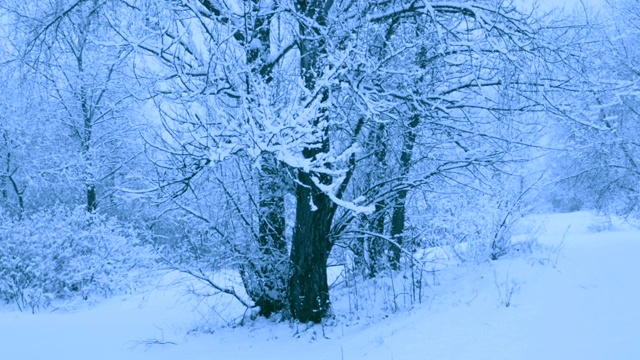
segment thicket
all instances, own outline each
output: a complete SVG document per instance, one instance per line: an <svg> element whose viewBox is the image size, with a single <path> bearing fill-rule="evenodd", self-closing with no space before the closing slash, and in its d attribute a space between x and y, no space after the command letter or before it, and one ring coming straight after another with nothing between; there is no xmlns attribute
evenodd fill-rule
<svg viewBox="0 0 640 360"><path fill-rule="evenodd" d="M100 215L87 213L83 208L73 210L59 207L37 212L21 219L9 216L4 212L0 212L0 300L14 304L22 311L28 310L32 312L47 307L55 300L68 300L98 298L105 297L131 289L136 284L136 275L150 264L151 258L147 256L148 252L140 239L142 235L130 226L112 218Z"/></svg>

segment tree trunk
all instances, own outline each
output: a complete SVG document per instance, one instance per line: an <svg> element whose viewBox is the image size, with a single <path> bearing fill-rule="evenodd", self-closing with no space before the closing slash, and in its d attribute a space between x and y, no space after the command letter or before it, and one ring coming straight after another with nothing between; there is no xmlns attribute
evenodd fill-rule
<svg viewBox="0 0 640 360"><path fill-rule="evenodd" d="M392 250L390 262L391 268L394 270L398 270L400 266L401 254L401 247L404 241L404 235L406 216L406 204L407 190L401 190L396 197L391 218L391 237L395 244L393 244L391 248Z"/></svg>
<svg viewBox="0 0 640 360"><path fill-rule="evenodd" d="M297 207L291 254L292 273L289 282L288 297L292 317L302 322L319 322L330 313L330 304L326 265L332 246L330 235L331 228L336 209L335 203L313 183L312 176L317 177L322 184L329 185L332 180L328 175L308 173L299 168L296 189ZM316 89L316 78L320 73L322 66L322 59L327 53L323 31L327 23L327 13L333 1L311 0L300 0L295 3L296 9L306 20L299 23L300 34L299 43L301 73L305 86L311 93L318 91L322 103L326 104L329 98L328 88ZM322 134L318 144L311 144L303 149L303 156L307 159L314 159L320 154L329 152L330 148L328 128L318 129ZM309 119L314 127L325 123L328 117L327 109L321 106L315 119ZM308 26L309 22L315 22L314 26Z"/></svg>
<svg viewBox="0 0 640 360"><path fill-rule="evenodd" d="M256 281L246 289L256 305L260 307L260 315L270 317L272 313L278 312L284 309L286 304L286 289L288 274L287 244L285 234L284 187L280 165L273 154L265 154L262 159L261 172L259 179L259 209L260 213L258 242L260 253L257 263L253 267L252 275Z"/></svg>
<svg viewBox="0 0 640 360"><path fill-rule="evenodd" d="M369 186L378 182L387 177L387 153L388 149L387 144L389 140L386 134L386 127L384 123L380 123L378 127L373 130L369 143L377 145L373 150L375 161L374 171L367 173ZM383 239L378 236L371 235L363 238L364 244L363 248L366 250L367 260L362 262L366 264L366 276L373 279L385 265L385 249L388 248L387 244ZM385 235L385 229L387 206L387 201L384 199L379 199L374 202L375 209L374 213L365 218L365 225L372 234ZM377 189L370 195L374 198L378 197L381 189Z"/></svg>
<svg viewBox="0 0 640 360"><path fill-rule="evenodd" d="M289 300L292 317L302 322L310 321L318 323L330 313L330 304L326 265L332 246L329 236L332 222L337 207L329 198L313 184L309 174L299 171L296 193L297 202L296 215L296 225L294 230L291 254L292 275L289 281Z"/></svg>
<svg viewBox="0 0 640 360"><path fill-rule="evenodd" d="M286 306L286 290L288 275L287 245L285 235L285 180L283 174L283 167L272 153L266 153L262 155L259 178L258 210L259 214L259 230L258 239L259 253L242 272L243 279L248 294L254 302L260 308L259 315L269 317L274 313L283 310ZM247 23L253 23L253 27L246 37L249 41L247 48L247 63L251 69L251 78L247 77L246 87L250 99L254 92L252 80L268 84L273 80L270 71L263 63L270 53L270 21L272 12L260 8L260 1L253 0L250 14L254 18L247 18ZM259 41L260 46L251 46L250 41ZM249 106L256 105L250 102Z"/></svg>
<svg viewBox="0 0 640 360"><path fill-rule="evenodd" d="M392 252L390 262L392 269L397 270L399 269L401 257L401 247L404 242L404 238L406 215L406 201L408 193L404 184L400 184L401 188L394 200L393 211L391 217L391 237L395 243L392 247ZM421 118L417 115L413 115L410 120L408 130L404 137L403 149L400 160L400 172L402 181L406 183L410 171L413 152L416 140L416 134L415 130L419 123Z"/></svg>
<svg viewBox="0 0 640 360"><path fill-rule="evenodd" d="M3 137L6 150L6 165L5 169L4 174L0 175L0 192L5 203L9 202L8 201L7 180L11 171L11 155L9 139L8 135L6 129L3 133Z"/></svg>
<svg viewBox="0 0 640 360"><path fill-rule="evenodd" d="M93 213L97 208L97 204L96 191L95 186L91 185L87 185L86 195L87 199L87 210L89 213Z"/></svg>
<svg viewBox="0 0 640 360"><path fill-rule="evenodd" d="M82 132L80 140L82 147L82 156L84 161L85 179L86 208L87 212L92 213L97 209L97 195L95 183L95 175L92 168L93 162L93 155L91 154L93 142L94 122L92 106L91 107L88 92L84 83L80 87L78 95L81 103L80 103L83 117ZM76 56L77 67L80 74L84 74L84 65L83 52L85 43L81 41L79 50Z"/></svg>
<svg viewBox="0 0 640 360"><path fill-rule="evenodd" d="M368 278L372 278L376 277L380 270L383 269L384 261L383 259L385 254L385 245L384 240L376 236L369 236L367 239L368 266L367 271ZM372 233L383 235L385 231L385 218L386 202L381 200L375 203L375 211L373 215L374 216L370 221L369 228Z"/></svg>

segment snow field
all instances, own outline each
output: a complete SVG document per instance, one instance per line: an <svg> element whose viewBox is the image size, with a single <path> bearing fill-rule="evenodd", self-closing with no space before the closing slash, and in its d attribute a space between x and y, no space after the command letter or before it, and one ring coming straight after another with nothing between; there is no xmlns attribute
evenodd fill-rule
<svg viewBox="0 0 640 360"><path fill-rule="evenodd" d="M464 264L439 270L426 290L423 303L394 313L370 306L355 311L347 296L337 288L333 301L336 318L323 325L293 324L264 319L246 322L243 326L218 326L242 314L243 309L228 298L202 299L185 294L184 286L171 286L181 277L173 275L164 278L144 293L111 298L100 303L34 314L21 313L7 307L0 308L0 360L158 359L484 359L640 359L640 267L637 262L640 251L640 232L618 220L610 220L587 213L574 213L532 217L528 221L545 223L539 240L549 248L523 257L510 257L486 264ZM360 284L363 305L383 298L379 292L374 297L373 285ZM216 311L209 311L212 301L217 301Z"/></svg>

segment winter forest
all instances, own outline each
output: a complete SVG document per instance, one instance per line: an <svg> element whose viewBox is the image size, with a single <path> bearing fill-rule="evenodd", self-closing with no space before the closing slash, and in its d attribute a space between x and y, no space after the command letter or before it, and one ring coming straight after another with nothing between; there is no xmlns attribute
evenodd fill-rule
<svg viewBox="0 0 640 360"><path fill-rule="evenodd" d="M468 283L454 271L484 272L503 311L527 286L509 278L519 260L536 269L555 269L564 250L544 242L537 220L543 215L597 217L596 226L637 228L640 209L640 64L637 52L640 39L640 0L618 0L559 9L539 2L500 0L1 0L0 9L0 311L30 320L48 314L95 309L115 298L125 299L163 287L198 304L189 308L208 320L175 333L203 335L245 327L280 333L288 340L337 337L344 326L392 322L418 309L431 309L439 285L454 289ZM157 337L145 343L159 353L178 343ZM0 347L11 333L0 316ZM555 239L570 242L569 229L576 224L563 227ZM447 302L467 302L471 297L451 295Z"/></svg>

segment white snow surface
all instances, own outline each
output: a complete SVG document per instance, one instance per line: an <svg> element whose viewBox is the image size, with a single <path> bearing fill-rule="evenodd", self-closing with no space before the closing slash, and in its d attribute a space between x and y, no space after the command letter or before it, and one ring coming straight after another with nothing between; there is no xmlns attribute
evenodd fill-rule
<svg viewBox="0 0 640 360"><path fill-rule="evenodd" d="M544 221L543 231L539 236L540 242L562 250L480 264L463 264L446 268L438 274L422 304L392 314L384 311L350 312L346 296L333 298L336 318L323 325L300 325L263 319L249 321L242 326L214 326L203 332L207 325L238 310L232 300L217 306L217 312L208 311L206 304L183 294L183 287L167 286L171 282L165 277L158 286L141 294L116 297L91 305L85 304L64 309L50 309L34 314L20 312L0 304L0 360L46 360L208 359L464 359L640 359L640 231L624 223L582 212L531 217L531 221ZM505 306L506 292L516 290L510 300L510 306Z"/></svg>

